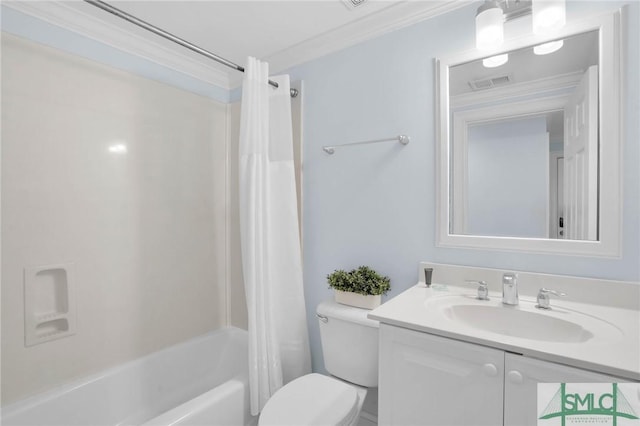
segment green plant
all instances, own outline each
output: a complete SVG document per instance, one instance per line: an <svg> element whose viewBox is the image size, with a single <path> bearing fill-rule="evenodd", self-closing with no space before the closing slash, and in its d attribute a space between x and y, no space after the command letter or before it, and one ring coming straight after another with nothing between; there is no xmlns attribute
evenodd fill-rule
<svg viewBox="0 0 640 426"><path fill-rule="evenodd" d="M390 278L379 274L374 270L366 266L361 266L348 272L344 270L336 270L327 276L329 287L337 290L356 293L364 295L379 295L386 294L390 288Z"/></svg>

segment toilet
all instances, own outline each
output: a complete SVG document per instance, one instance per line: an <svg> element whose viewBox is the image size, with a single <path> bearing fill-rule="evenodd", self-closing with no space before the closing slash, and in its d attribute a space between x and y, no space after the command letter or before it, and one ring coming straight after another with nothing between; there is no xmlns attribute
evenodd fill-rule
<svg viewBox="0 0 640 426"><path fill-rule="evenodd" d="M368 388L378 387L378 322L367 318L368 310L347 306L331 301L318 304L317 311L325 368L332 376L327 376L314 373L300 377L290 382L277 391L264 406L258 421L258 426L318 426L335 425L344 426L353 425L357 423Z"/></svg>

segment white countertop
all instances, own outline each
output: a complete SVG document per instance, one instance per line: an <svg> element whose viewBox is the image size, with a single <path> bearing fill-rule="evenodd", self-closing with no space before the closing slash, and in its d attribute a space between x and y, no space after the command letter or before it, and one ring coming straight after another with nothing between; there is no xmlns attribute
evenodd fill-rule
<svg viewBox="0 0 640 426"><path fill-rule="evenodd" d="M541 314L578 321L589 322L587 329L595 330L593 337L583 342L571 343L529 339L505 335L484 330L447 317L438 307L439 303L452 296L461 295L466 298L465 303L501 306L501 294L491 292L489 301L475 300L476 288L434 284L428 289L423 283L419 283L372 311L368 316L383 323L500 349L547 361L555 362L619 377L629 380L640 380L640 310L597 305L552 299L552 311L541 311ZM530 310L536 303L535 298L520 296L520 306L503 308Z"/></svg>

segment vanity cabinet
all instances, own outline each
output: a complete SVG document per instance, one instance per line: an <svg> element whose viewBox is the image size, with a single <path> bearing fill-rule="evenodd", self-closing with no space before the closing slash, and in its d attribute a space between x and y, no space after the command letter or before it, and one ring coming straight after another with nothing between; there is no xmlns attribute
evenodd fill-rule
<svg viewBox="0 0 640 426"><path fill-rule="evenodd" d="M379 425L480 425L495 426L503 423L502 409L504 386L504 352L498 350L397 327L380 324Z"/></svg>
<svg viewBox="0 0 640 426"><path fill-rule="evenodd" d="M537 382L620 382L622 379L505 352L501 350L380 323L379 425L478 425L535 426L537 422Z"/></svg>
<svg viewBox="0 0 640 426"><path fill-rule="evenodd" d="M530 358L520 355L505 352L504 426L537 426L537 383L590 383L599 382L603 383L624 382L628 380L580 369Z"/></svg>

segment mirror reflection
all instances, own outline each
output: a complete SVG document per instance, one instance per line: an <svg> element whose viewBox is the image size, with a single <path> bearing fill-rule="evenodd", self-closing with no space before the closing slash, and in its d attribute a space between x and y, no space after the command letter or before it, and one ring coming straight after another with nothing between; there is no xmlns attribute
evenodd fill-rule
<svg viewBox="0 0 640 426"><path fill-rule="evenodd" d="M529 47L482 59L449 67L450 168L451 172L449 229L451 234L583 240L598 240L598 57L598 31L592 31L542 45Z"/></svg>

